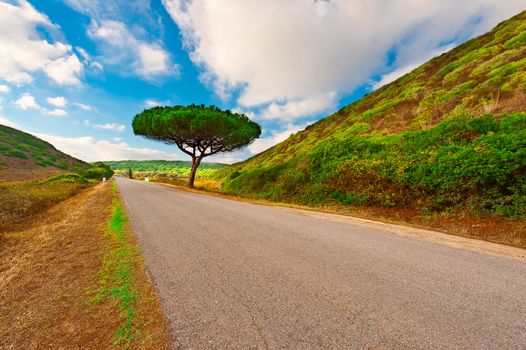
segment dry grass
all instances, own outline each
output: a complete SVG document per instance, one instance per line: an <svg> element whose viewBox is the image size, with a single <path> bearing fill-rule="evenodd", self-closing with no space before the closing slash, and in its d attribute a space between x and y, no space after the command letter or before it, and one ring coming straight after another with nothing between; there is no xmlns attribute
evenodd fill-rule
<svg viewBox="0 0 526 350"><path fill-rule="evenodd" d="M26 223L26 227L16 231L0 233L0 349L103 349L114 348L114 336L121 323L118 306L108 302L93 303L99 279L98 273L102 265L101 258L108 245L108 238L104 234L111 214L109 209L113 200L110 184L106 183L91 188L49 209L42 214ZM147 278L139 255L135 263L135 285L141 296L137 302L137 319L141 321L141 329L147 336L133 348L146 349L157 349L168 348L168 337L159 303Z"/></svg>
<svg viewBox="0 0 526 350"><path fill-rule="evenodd" d="M197 190L209 192L220 192L220 182L216 180L212 179L204 178L196 178L194 184L195 189ZM161 183L170 184L179 187L188 187L188 178L176 178L172 179L159 177L151 180L151 181Z"/></svg>
<svg viewBox="0 0 526 350"><path fill-rule="evenodd" d="M71 179L52 178L48 180L32 181L9 183L5 182L0 184L0 230L15 229L18 223L23 219L33 216L62 201L78 193L82 190L88 187L88 182L84 179L75 176Z"/></svg>

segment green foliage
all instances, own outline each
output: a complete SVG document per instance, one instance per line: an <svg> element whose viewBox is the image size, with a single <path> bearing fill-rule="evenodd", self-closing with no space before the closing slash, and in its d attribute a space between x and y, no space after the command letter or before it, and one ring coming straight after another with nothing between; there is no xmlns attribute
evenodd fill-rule
<svg viewBox="0 0 526 350"><path fill-rule="evenodd" d="M41 167L54 167L65 171L76 172L86 169L88 164L65 154L57 150L50 144L34 136L7 126L0 125L0 156L3 162L9 165L13 164L15 166L20 163L20 160L24 161L24 164L34 164Z"/></svg>
<svg viewBox="0 0 526 350"><path fill-rule="evenodd" d="M28 159L28 157L24 152L17 150L12 150L7 153L7 156L14 157L22 159Z"/></svg>
<svg viewBox="0 0 526 350"><path fill-rule="evenodd" d="M84 178L91 179L95 179L102 180L102 178L110 179L113 176L114 172L109 165L107 165L102 162L97 162L92 164L92 167L86 170L80 172L80 173Z"/></svg>
<svg viewBox="0 0 526 350"><path fill-rule="evenodd" d="M159 107L148 109L135 116L132 125L135 134L163 142L175 144L184 151L188 148L198 149L202 154L210 155L214 153L232 151L247 145L260 135L261 129L257 123L251 121L243 114L232 113L228 110L224 111L214 106L194 105L187 106Z"/></svg>
<svg viewBox="0 0 526 350"><path fill-rule="evenodd" d="M371 205L409 207L418 203L428 210L440 211L458 207L468 207L476 213L502 214L512 218L526 218L526 116L525 112L509 115L486 115L479 117L459 115L446 120L432 128L416 131L406 131L399 134L347 135L344 139L326 138L309 153L308 162L292 161L265 167L237 168L224 181L222 188L227 192L261 198L283 200L312 205L331 202L343 205Z"/></svg>
<svg viewBox="0 0 526 350"><path fill-rule="evenodd" d="M526 45L526 31L519 34L515 37L507 41L504 45L504 46L506 49L510 49L525 45Z"/></svg>
<svg viewBox="0 0 526 350"><path fill-rule="evenodd" d="M127 161L110 161L104 162L115 171L126 172L130 169L134 172L138 173L142 172L147 173L165 174L166 176L173 175L181 175L186 176L190 175L192 162L186 161L149 160L143 161L125 160ZM224 164L202 162L196 174L201 177L210 177L218 170L227 166Z"/></svg>
<svg viewBox="0 0 526 350"><path fill-rule="evenodd" d="M233 113L228 110L222 110L214 106L192 105L187 106L157 107L146 110L135 116L132 124L135 134L159 141L176 145L183 152L192 157L192 165L189 180L189 186L193 187L197 169L203 158L217 153L234 151L248 145L261 135L261 127L246 116L242 114Z"/></svg>
<svg viewBox="0 0 526 350"><path fill-rule="evenodd" d="M47 180L47 183L51 184L58 183L75 183L87 185L89 184L89 181L85 178L77 174L62 174L64 175L59 175Z"/></svg>

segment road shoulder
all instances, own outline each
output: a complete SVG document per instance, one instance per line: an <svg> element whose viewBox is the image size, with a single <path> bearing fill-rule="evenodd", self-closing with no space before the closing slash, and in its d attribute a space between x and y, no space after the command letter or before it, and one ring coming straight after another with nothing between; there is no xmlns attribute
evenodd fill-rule
<svg viewBox="0 0 526 350"><path fill-rule="evenodd" d="M108 250L110 242L106 233L111 215L110 209L114 200L110 182L93 187L51 208L23 228L18 231L2 233L0 239L0 348L80 348L87 349L116 348L115 335L121 327L123 316L118 304L111 301L96 302L97 292L100 288L100 281L104 255ZM169 348L169 338L160 306L145 272L140 255L134 261L134 286L140 293L135 302L135 320L140 326L141 336L136 338L137 349L159 348ZM126 230L128 237L132 235L129 226ZM136 245L132 237L129 244Z"/></svg>

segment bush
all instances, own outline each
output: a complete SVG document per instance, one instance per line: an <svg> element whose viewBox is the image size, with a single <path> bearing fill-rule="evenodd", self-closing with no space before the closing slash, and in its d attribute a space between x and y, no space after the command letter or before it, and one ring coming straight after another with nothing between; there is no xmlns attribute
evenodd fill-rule
<svg viewBox="0 0 526 350"><path fill-rule="evenodd" d="M290 201L313 205L330 202L346 205L371 205L407 207L437 211L447 211L453 208L464 207L476 214L488 214L505 215L512 219L526 218L526 113L478 116L460 115L447 119L433 128L385 135L374 133L369 135L349 132L343 137L331 137L324 140L308 153L307 162L295 160L267 167L243 168L234 172L226 178L222 188L227 192L261 198Z"/></svg>
<svg viewBox="0 0 526 350"><path fill-rule="evenodd" d="M52 178L47 180L48 184L60 183L58 182L65 183L69 182L72 183L77 183L87 185L89 184L89 181L85 178L79 175L75 174L64 174Z"/></svg>
<svg viewBox="0 0 526 350"><path fill-rule="evenodd" d="M86 170L80 172L80 175L88 179L95 179L102 180L102 178L104 178L108 179L112 177L114 173L114 171L108 166L101 162L95 162L92 167Z"/></svg>

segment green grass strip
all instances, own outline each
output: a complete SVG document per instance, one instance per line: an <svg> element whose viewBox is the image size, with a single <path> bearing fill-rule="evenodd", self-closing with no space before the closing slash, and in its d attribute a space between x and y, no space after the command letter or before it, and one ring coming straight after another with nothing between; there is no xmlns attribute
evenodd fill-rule
<svg viewBox="0 0 526 350"><path fill-rule="evenodd" d="M125 225L127 220L123 206L119 199L116 197L112 205L112 215L108 224L106 236L111 240L102 259L102 266L99 276L100 287L97 292L95 302L109 301L110 303L118 305L120 310L121 324L114 336L114 345L118 348L129 349L136 338L134 328L136 321L136 317L134 307L134 302L137 298L138 294L134 286L134 267L137 256L137 249L127 237L125 229ZM114 182L112 191L115 195L117 192L117 188Z"/></svg>

